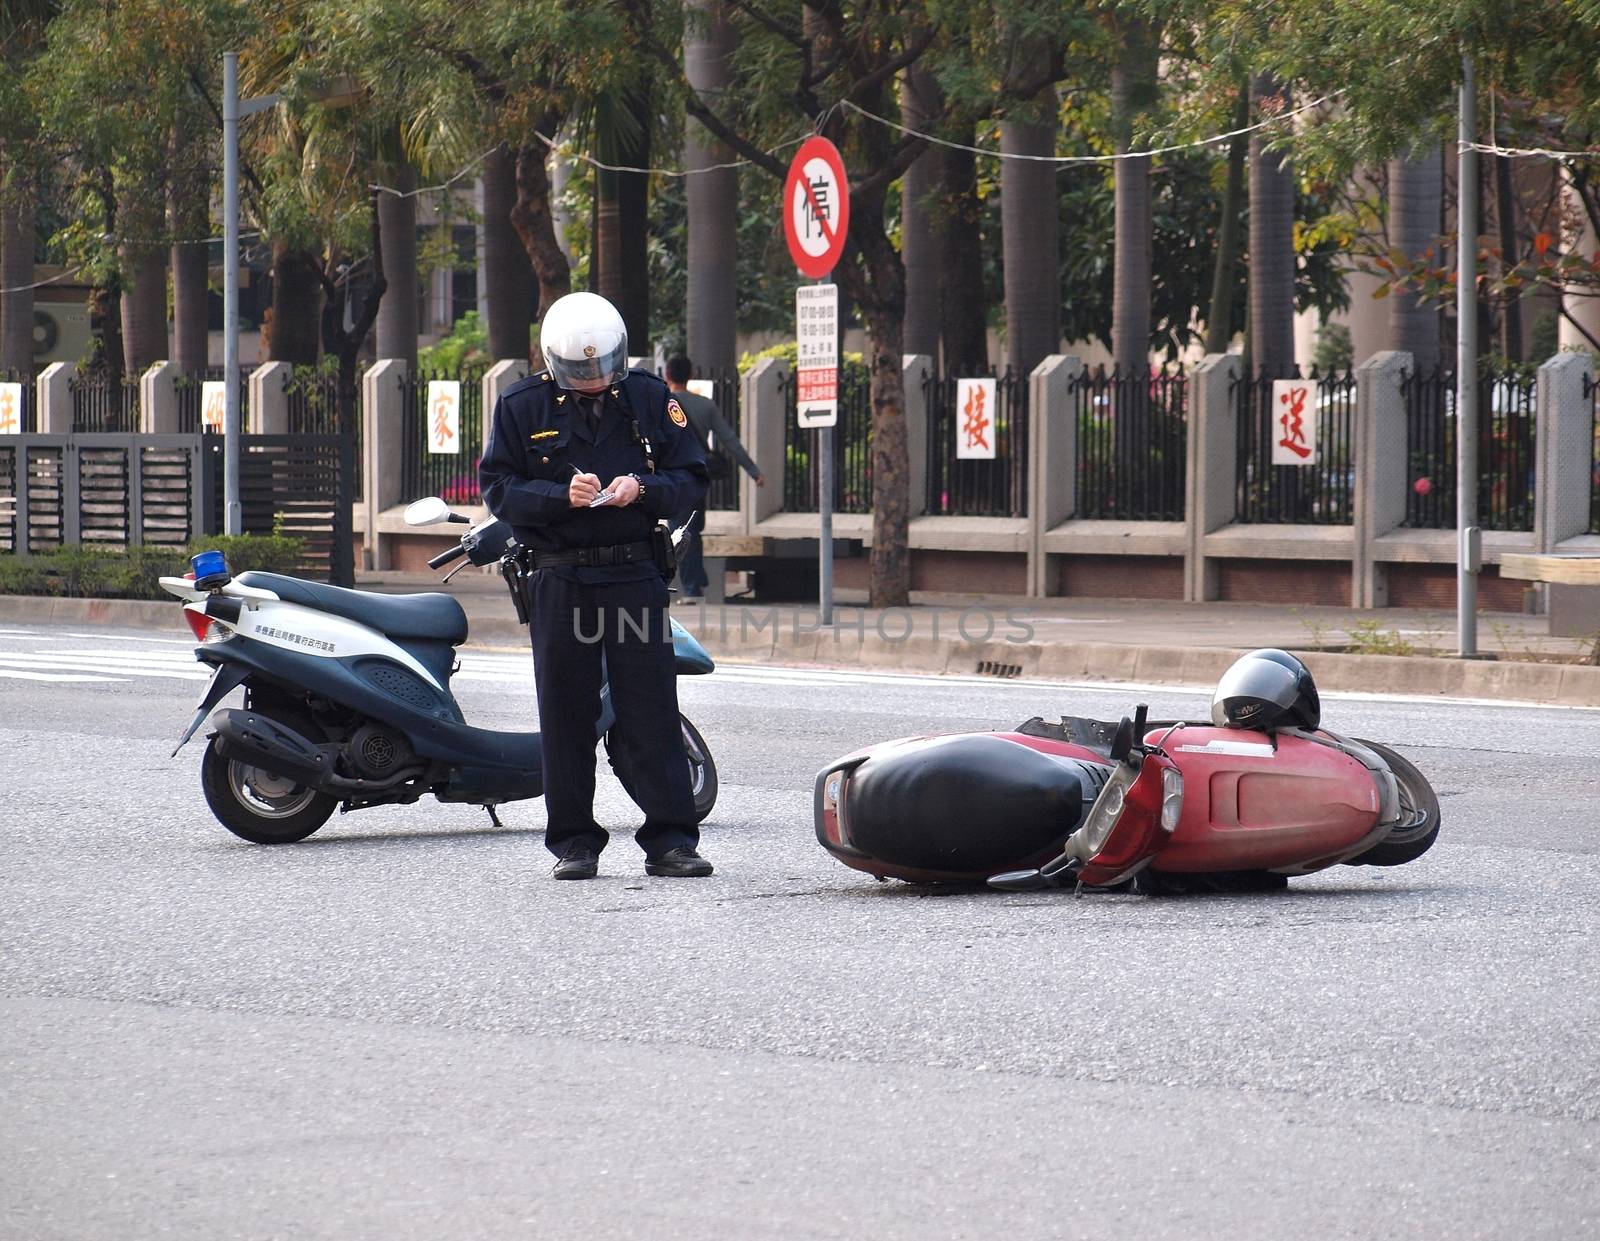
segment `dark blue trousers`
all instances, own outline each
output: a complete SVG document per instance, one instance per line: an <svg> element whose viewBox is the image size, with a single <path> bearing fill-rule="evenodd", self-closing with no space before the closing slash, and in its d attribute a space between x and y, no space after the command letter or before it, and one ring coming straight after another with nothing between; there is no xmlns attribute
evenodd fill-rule
<svg viewBox="0 0 1600 1241"><path fill-rule="evenodd" d="M704 509L694 510L678 548L678 586L685 597L702 596L708 584L708 578L703 564L702 549L702 535L705 525ZM681 517L672 519L674 529L683 524Z"/></svg>
<svg viewBox="0 0 1600 1241"><path fill-rule="evenodd" d="M542 569L534 575L531 593L530 626L535 667L547 819L546 846L558 856L574 841L602 850L610 836L593 818L596 734L602 685L608 680L616 720L610 739L629 769L634 796L646 818L635 839L651 858L677 847L696 847L699 836L677 702L675 661L667 617L668 590L658 575L638 581L581 583Z"/></svg>

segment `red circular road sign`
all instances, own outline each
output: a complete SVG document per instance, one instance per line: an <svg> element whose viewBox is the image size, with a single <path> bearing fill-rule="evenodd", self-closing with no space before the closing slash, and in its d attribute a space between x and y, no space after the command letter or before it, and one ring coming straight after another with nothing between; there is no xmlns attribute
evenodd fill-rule
<svg viewBox="0 0 1600 1241"><path fill-rule="evenodd" d="M817 280L826 277L836 265L845 246L849 216L849 193L843 161L838 150L828 139L815 135L801 144L790 166L784 190L782 211L785 233L791 255L803 275Z"/></svg>

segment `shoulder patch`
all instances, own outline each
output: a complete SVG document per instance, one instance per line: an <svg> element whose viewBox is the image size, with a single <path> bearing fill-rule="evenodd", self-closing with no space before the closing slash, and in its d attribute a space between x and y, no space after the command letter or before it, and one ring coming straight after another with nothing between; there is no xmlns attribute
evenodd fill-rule
<svg viewBox="0 0 1600 1241"><path fill-rule="evenodd" d="M687 418L677 399L673 398L667 401L667 413L672 422L681 429L687 426Z"/></svg>

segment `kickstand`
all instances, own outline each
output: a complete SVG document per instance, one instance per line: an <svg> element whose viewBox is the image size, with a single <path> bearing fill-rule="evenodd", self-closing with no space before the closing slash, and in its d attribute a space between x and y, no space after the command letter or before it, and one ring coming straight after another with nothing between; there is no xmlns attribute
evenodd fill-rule
<svg viewBox="0 0 1600 1241"><path fill-rule="evenodd" d="M494 828L500 829L505 827L498 817L494 804L487 804L485 808L490 818Z"/></svg>

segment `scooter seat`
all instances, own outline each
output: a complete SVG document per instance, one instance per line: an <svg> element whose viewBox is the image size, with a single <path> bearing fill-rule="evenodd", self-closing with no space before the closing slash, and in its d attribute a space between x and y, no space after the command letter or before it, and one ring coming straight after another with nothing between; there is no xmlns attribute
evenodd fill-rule
<svg viewBox="0 0 1600 1241"><path fill-rule="evenodd" d="M446 593L386 594L346 589L262 571L245 571L235 579L242 585L271 591L283 601L303 605L371 627L391 637L441 641L454 645L464 641L468 632L467 616L457 599Z"/></svg>

